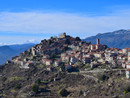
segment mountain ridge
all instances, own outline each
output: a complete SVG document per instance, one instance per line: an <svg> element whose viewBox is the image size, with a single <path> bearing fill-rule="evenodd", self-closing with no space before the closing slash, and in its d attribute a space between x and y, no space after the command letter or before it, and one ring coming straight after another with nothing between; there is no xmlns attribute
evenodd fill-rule
<svg viewBox="0 0 130 98"><path fill-rule="evenodd" d="M101 39L101 43L105 44L109 47L114 47L119 48L123 49L121 48L126 48L130 47L130 30L126 30L122 29L120 30L119 30L111 32L104 33L100 33L94 36L88 37L84 39L83 40L83 41L92 42L94 45L96 43L96 39L99 38Z"/></svg>
<svg viewBox="0 0 130 98"><path fill-rule="evenodd" d="M12 58L14 56L18 55L22 52L23 52L28 49L32 47L33 46L35 45L32 43L28 43L30 44L23 44L19 45L21 44L17 45L8 45L0 46L0 65L4 64L7 60Z"/></svg>

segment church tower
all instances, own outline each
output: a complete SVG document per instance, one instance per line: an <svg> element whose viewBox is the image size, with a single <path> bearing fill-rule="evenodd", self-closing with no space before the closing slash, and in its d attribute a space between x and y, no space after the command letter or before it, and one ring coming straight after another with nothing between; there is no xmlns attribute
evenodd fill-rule
<svg viewBox="0 0 130 98"><path fill-rule="evenodd" d="M97 45L101 44L100 43L100 39L98 37L97 41Z"/></svg>

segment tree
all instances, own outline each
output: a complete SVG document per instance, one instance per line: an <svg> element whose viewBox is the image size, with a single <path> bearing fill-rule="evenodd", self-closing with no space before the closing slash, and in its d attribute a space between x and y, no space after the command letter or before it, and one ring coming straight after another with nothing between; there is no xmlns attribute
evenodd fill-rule
<svg viewBox="0 0 130 98"><path fill-rule="evenodd" d="M82 40L78 37L77 36L75 40L77 41L81 41Z"/></svg>
<svg viewBox="0 0 130 98"><path fill-rule="evenodd" d="M70 45L71 43L69 39L67 39L65 40L65 44L66 44Z"/></svg>
<svg viewBox="0 0 130 98"><path fill-rule="evenodd" d="M61 70L64 72L65 72L65 65L66 64L62 63L60 65Z"/></svg>
<svg viewBox="0 0 130 98"><path fill-rule="evenodd" d="M104 74L98 74L98 78L99 80L104 81L110 78Z"/></svg>
<svg viewBox="0 0 130 98"><path fill-rule="evenodd" d="M20 89L21 88L21 84L16 84L14 88L15 89Z"/></svg>
<svg viewBox="0 0 130 98"><path fill-rule="evenodd" d="M41 82L41 79L37 79L35 83L38 84L42 83Z"/></svg>
<svg viewBox="0 0 130 98"><path fill-rule="evenodd" d="M69 92L64 88L60 90L59 91L60 96L64 97L68 96Z"/></svg>
<svg viewBox="0 0 130 98"><path fill-rule="evenodd" d="M39 89L39 85L38 84L34 84L32 87L32 91L35 93L38 93Z"/></svg>
<svg viewBox="0 0 130 98"><path fill-rule="evenodd" d="M50 57L50 58L53 62L57 56L56 54L51 54Z"/></svg>
<svg viewBox="0 0 130 98"><path fill-rule="evenodd" d="M124 95L130 92L130 84L126 84L128 85L125 85L124 92L123 93Z"/></svg>
<svg viewBox="0 0 130 98"><path fill-rule="evenodd" d="M80 89L79 95L82 95L83 93L82 89L81 91Z"/></svg>
<svg viewBox="0 0 130 98"><path fill-rule="evenodd" d="M62 51L65 52L68 50L68 47L64 47Z"/></svg>
<svg viewBox="0 0 130 98"><path fill-rule="evenodd" d="M48 45L51 45L52 41L50 40L48 40Z"/></svg>
<svg viewBox="0 0 130 98"><path fill-rule="evenodd" d="M36 60L36 56L33 56L33 60Z"/></svg>
<svg viewBox="0 0 130 98"><path fill-rule="evenodd" d="M4 76L1 80L4 82L7 80L6 76L5 78Z"/></svg>

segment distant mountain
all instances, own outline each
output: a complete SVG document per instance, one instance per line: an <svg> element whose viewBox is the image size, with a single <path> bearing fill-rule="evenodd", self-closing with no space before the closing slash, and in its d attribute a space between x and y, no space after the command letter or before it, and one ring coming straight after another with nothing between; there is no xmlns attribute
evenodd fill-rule
<svg viewBox="0 0 130 98"><path fill-rule="evenodd" d="M12 58L12 57L20 54L20 53L25 51L26 50L27 50L33 46L35 45L32 43L28 43L30 44L15 45L14 45L0 46L0 65L4 64L7 60Z"/></svg>
<svg viewBox="0 0 130 98"><path fill-rule="evenodd" d="M101 44L105 44L109 47L113 47L122 49L123 48L128 48L129 47L130 49L130 30L125 30L121 29L123 30L119 30L112 32L104 33L102 34L100 33L95 36L85 38L84 40L83 38L84 41L91 42L94 44L96 43L96 39L99 38L100 38L101 42Z"/></svg>

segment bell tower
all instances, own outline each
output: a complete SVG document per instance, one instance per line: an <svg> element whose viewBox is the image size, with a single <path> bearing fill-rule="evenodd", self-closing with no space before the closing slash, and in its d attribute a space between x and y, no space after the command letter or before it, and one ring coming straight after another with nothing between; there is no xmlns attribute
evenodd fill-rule
<svg viewBox="0 0 130 98"><path fill-rule="evenodd" d="M97 41L97 45L101 44L100 43L100 39L98 37Z"/></svg>

